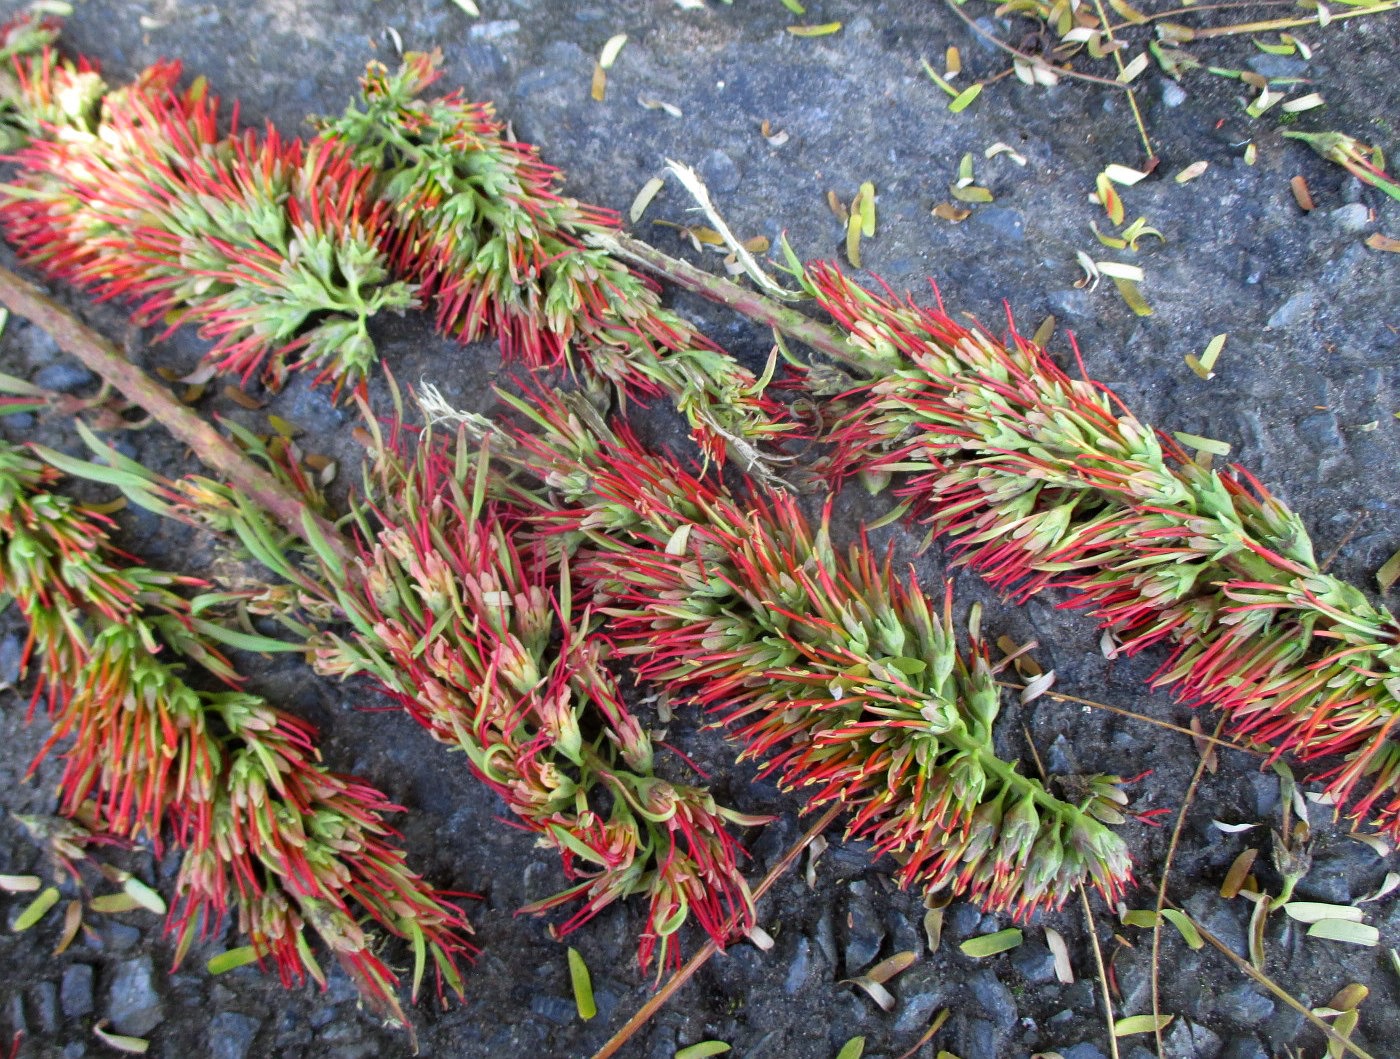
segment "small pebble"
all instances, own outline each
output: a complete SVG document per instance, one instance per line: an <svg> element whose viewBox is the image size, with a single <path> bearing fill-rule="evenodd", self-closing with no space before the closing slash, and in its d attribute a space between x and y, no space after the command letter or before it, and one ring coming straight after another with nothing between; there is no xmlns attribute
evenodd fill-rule
<svg viewBox="0 0 1400 1059"><path fill-rule="evenodd" d="M739 170L731 157L722 150L714 149L703 158L697 168L698 173L712 194L722 194L734 192L739 188L741 181Z"/></svg>
<svg viewBox="0 0 1400 1059"><path fill-rule="evenodd" d="M80 963L70 964L65 970L61 979L60 996L61 1009L65 1017L75 1019L91 1013L94 1009L94 970L91 965Z"/></svg>
<svg viewBox="0 0 1400 1059"><path fill-rule="evenodd" d="M1229 1040L1218 1059L1271 1059L1269 1054L1255 1037L1236 1037Z"/></svg>
<svg viewBox="0 0 1400 1059"><path fill-rule="evenodd" d="M1371 224L1370 211L1364 203L1355 202L1338 207L1330 211L1328 215L1330 221L1344 232L1355 234L1362 232Z"/></svg>
<svg viewBox="0 0 1400 1059"><path fill-rule="evenodd" d="M208 1059L245 1059L261 1026L260 1020L235 1012L221 1012L210 1019L208 1027Z"/></svg>
<svg viewBox="0 0 1400 1059"><path fill-rule="evenodd" d="M1316 293L1306 290L1295 294L1285 301L1269 318L1266 325L1270 329L1277 329L1289 327L1298 322L1312 312L1316 299Z"/></svg>
<svg viewBox="0 0 1400 1059"><path fill-rule="evenodd" d="M992 972L987 970L973 976L966 982L981 1013L991 1019L998 1028L1003 1030L1008 1029L1015 1024L1017 1015L1015 999L1007 986L998 980Z"/></svg>
<svg viewBox="0 0 1400 1059"><path fill-rule="evenodd" d="M57 1032L59 1022L58 1015L59 1008L57 987L50 981L42 981L35 984L30 991L31 1003L41 1032L52 1035Z"/></svg>
<svg viewBox="0 0 1400 1059"><path fill-rule="evenodd" d="M1061 1052L1063 1059L1106 1059L1103 1052L1095 1045L1089 1042L1080 1042Z"/></svg>
<svg viewBox="0 0 1400 1059"><path fill-rule="evenodd" d="M573 1001L561 997L542 994L535 994L530 1001L530 1011L558 1025L569 1025L577 1019L577 1008Z"/></svg>
<svg viewBox="0 0 1400 1059"><path fill-rule="evenodd" d="M73 392L96 381L96 377L85 367L66 361L59 361L41 368L34 376L35 384L46 389L62 392Z"/></svg>
<svg viewBox="0 0 1400 1059"><path fill-rule="evenodd" d="M975 210L971 219L973 223L985 227L1006 238L1016 241L1024 241L1024 217L1020 211L1007 207L990 206Z"/></svg>
<svg viewBox="0 0 1400 1059"><path fill-rule="evenodd" d="M1167 80L1163 82L1161 94L1163 103L1166 107L1175 108L1183 104L1187 98L1187 93L1175 81Z"/></svg>
<svg viewBox="0 0 1400 1059"><path fill-rule="evenodd" d="M1242 1026L1254 1027L1269 1017L1274 1011L1276 1006L1273 1000L1248 984L1242 984L1217 998L1217 1009L1221 1015Z"/></svg>
<svg viewBox="0 0 1400 1059"><path fill-rule="evenodd" d="M118 1033L142 1037L155 1028L164 1018L160 998L154 985L155 975L151 957L144 956L126 961L118 965L108 990L105 1013Z"/></svg>
<svg viewBox="0 0 1400 1059"><path fill-rule="evenodd" d="M1045 984L1055 980L1055 957L1048 947L1038 943L1027 943L1015 950L1012 956L1012 964L1016 971L1029 982L1035 984Z"/></svg>

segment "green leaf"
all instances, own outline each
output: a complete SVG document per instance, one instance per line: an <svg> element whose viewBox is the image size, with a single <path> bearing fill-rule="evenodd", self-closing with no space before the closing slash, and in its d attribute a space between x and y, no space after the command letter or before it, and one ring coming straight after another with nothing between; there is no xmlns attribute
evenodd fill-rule
<svg viewBox="0 0 1400 1059"><path fill-rule="evenodd" d="M41 892L20 914L15 921L13 929L16 933L26 931L41 921L59 900L60 894L56 887L50 886Z"/></svg>
<svg viewBox="0 0 1400 1059"><path fill-rule="evenodd" d="M1173 1021L1174 1015L1160 1015L1155 1017L1149 1014L1141 1014L1126 1017L1116 1021L1113 1030L1115 1037L1121 1037L1163 1029Z"/></svg>
<svg viewBox="0 0 1400 1059"><path fill-rule="evenodd" d="M1197 950L1203 947L1204 942L1195 925L1189 917L1174 909L1164 909L1162 915L1177 928L1190 949Z"/></svg>
<svg viewBox="0 0 1400 1059"><path fill-rule="evenodd" d="M1021 945L1023 940L1023 931L1017 928L1008 928L994 933L972 938L961 943L960 948L965 955L975 958L983 958L1013 949Z"/></svg>
<svg viewBox="0 0 1400 1059"><path fill-rule="evenodd" d="M674 1059L700 1059L729 1052L732 1049L730 1045L721 1041L711 1040L694 1044L677 1050L674 1054Z"/></svg>
<svg viewBox="0 0 1400 1059"><path fill-rule="evenodd" d="M1153 928L1158 925L1159 919L1157 913L1151 910L1140 910L1128 910L1122 917L1122 922L1127 925L1145 928Z"/></svg>
<svg viewBox="0 0 1400 1059"><path fill-rule="evenodd" d="M257 653L297 653L306 651L306 644L286 641L260 635L246 633L215 623L196 618L191 621L196 632L214 641L236 649Z"/></svg>
<svg viewBox="0 0 1400 1059"><path fill-rule="evenodd" d="M847 1041L838 1054L836 1059L861 1059L864 1052L866 1040L865 1036L856 1036Z"/></svg>
<svg viewBox="0 0 1400 1059"><path fill-rule="evenodd" d="M966 109L981 93L983 86L980 82L971 85L961 91L948 105L948 110L952 113L959 113Z"/></svg>
<svg viewBox="0 0 1400 1059"><path fill-rule="evenodd" d="M213 956L207 961L206 968L209 974L216 976L256 962L259 957L256 950L251 944L226 951Z"/></svg>
<svg viewBox="0 0 1400 1059"><path fill-rule="evenodd" d="M567 954L571 982L577 1010L580 1018L587 1022L597 1015L597 1010L592 988L590 973L582 956L574 947L568 947Z"/></svg>
<svg viewBox="0 0 1400 1059"><path fill-rule="evenodd" d="M1373 947L1379 944L1379 931L1375 926L1341 919L1322 919L1312 924L1308 931L1308 936L1343 942L1366 947Z"/></svg>

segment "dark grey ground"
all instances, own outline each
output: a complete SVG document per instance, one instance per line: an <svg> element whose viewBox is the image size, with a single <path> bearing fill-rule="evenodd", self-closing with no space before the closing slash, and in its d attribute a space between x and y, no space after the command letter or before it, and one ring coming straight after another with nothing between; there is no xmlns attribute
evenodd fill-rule
<svg viewBox="0 0 1400 1059"><path fill-rule="evenodd" d="M862 245L867 266L900 290L937 282L947 305L999 325L1005 303L1028 332L1049 312L1077 334L1086 366L1150 423L1231 441L1239 458L1303 515L1334 571L1371 589L1375 569L1397 546L1397 258L1361 245L1377 229L1400 237L1400 207L1279 135L1278 111L1250 120L1241 83L1195 72L1177 87L1149 70L1139 93L1166 175L1123 191L1130 219L1142 213L1167 236L1135 257L1100 248L1089 229L1094 174L1108 163L1140 164L1142 154L1121 95L1079 82L1036 90L1006 78L958 117L918 67L956 43L975 77L1004 67L940 2L812 2L800 21L773 0L683 12L669 0L482 2L483 19L472 21L449 1L182 3L80 2L65 37L120 81L156 57L179 58L254 119L297 132L307 114L341 109L366 58L393 59L392 26L407 48L442 48L451 84L495 100L518 134L567 171L572 194L622 210L669 156L696 164L741 236L787 232L803 256L837 256L843 233L824 202L828 188L847 201L866 179L878 187L879 231ZM953 1017L920 1057L946 1050L968 1059L1058 1051L1068 1059L1093 1059L1110 1051L1078 907L1044 918L1069 939L1078 982L1056 984L1038 927L1019 951L979 962L960 955L958 941L1009 924L955 904L938 954L926 954L919 897L894 890L886 869L835 833L810 890L798 871L779 884L760 916L777 945L766 955L743 943L709 965L624 1053L659 1058L702 1039L730 1041L736 1055L824 1059L861 1033L870 1056L901 1056L942 1007ZM440 886L483 894L470 908L485 953L471 971L466 1006L414 1011L425 1056L588 1056L649 994L632 961L639 910L615 907L572 938L592 969L601 1013L587 1026L574 1016L563 948L515 909L563 882L452 757L395 712L367 713L362 689L322 685L294 666L261 674L257 688L320 725L331 765L364 774L410 808L400 821L415 866ZM154 916L88 917L96 932L54 959L58 915L26 934L0 934L0 1032L25 1031L20 1056L104 1054L90 1027L105 1014L161 1056L391 1056L408 1054L407 1041L358 1011L348 981L287 992L251 967L211 980L202 962L234 940L231 933L197 950L176 975ZM1195 47L1210 64L1311 77L1329 107L1300 116L1297 128L1342 128L1400 157L1394 15L1299 32L1317 51L1308 64L1266 56L1238 37ZM1162 969L1169 1056L1320 1056L1322 1038L1209 950L1191 953L1168 931ZM1197 756L1189 740L1127 719L1045 700L1007 711L1000 734L1007 753L1024 754L1023 722L1052 770L1154 772L1138 789L1141 807L1179 807ZM1232 858L1278 823L1278 781L1244 756L1227 753L1190 811L1171 884L1174 895L1221 937L1241 945L1247 908L1217 895ZM1359 1036L1376 1056L1398 1053L1397 977L1383 948L1400 942L1400 912L1393 898L1363 907L1384 938L1378 951L1314 940L1276 916L1268 931L1269 970L1306 1004L1323 1004L1348 981L1369 985ZM1091 622L1040 601L1016 610L992 603L989 626L1020 641L1036 636L1063 690L1185 723L1190 712L1142 686L1161 656L1105 663ZM717 735L672 729L731 805L782 814L751 841L756 877L797 837L799 803L737 767ZM421 318L386 325L382 346L404 380L429 376L460 402L481 406L497 357L436 341ZM1302 896L1344 903L1371 890L1394 865L1323 821ZM0 714L0 806L25 813L53 808L52 775L24 776L44 726L24 724L24 695L8 694ZM1148 932L1118 926L1097 906L1098 930L1115 969L1119 1014L1147 1012ZM13 320L0 348L4 370L63 387L85 382L45 337ZM1152 318L1134 318L1111 287L1075 290L1078 251L1143 264ZM298 384L268 409L307 427L320 450L350 455L350 417ZM113 309L73 302L147 367L191 365L198 346L184 337L154 347ZM930 217L969 150L997 200L957 227ZM905 948L921 960L891 984L900 1005L888 1016L840 979ZM203 553L148 519L128 518L126 543L149 557L200 572ZM687 297L677 300L720 340L757 364L767 354L766 336ZM691 253L651 218L687 221L686 202L674 184L652 206L638 233L670 251ZM37 852L8 817L0 821L0 874L40 870ZM614 32L630 33L601 105L587 98L593 57ZM1200 381L1181 361L1220 331L1231 335L1213 382ZM1126 827L1145 879L1158 877L1167 834ZM141 458L173 471L181 454L154 429L128 439ZM12 614L0 650L1 677L12 681L21 633ZM844 21L839 35L803 41L784 33L786 24ZM1287 186L1305 174L1319 208L1302 216ZM1194 160L1211 162L1206 176L1183 187L1169 178ZM75 444L62 420L30 428L51 443ZM169 879L148 854L124 858L153 883ZM261 417L212 398L200 407L257 425ZM1027 156L1025 168L981 152L1001 140ZM1234 836L1211 827L1211 817L1266 825ZM848 496L846 525L882 509ZM676 424L656 414L648 429L680 445ZM641 94L679 106L682 118L637 105ZM758 134L763 118L791 138L775 148ZM1230 18L1277 17L1289 8L1246 8ZM926 585L938 584L937 552L920 562ZM984 23L1018 42L1029 24ZM962 576L962 600L986 596L976 579ZM1120 1042L1123 1056L1145 1057L1140 1036ZM1153 902L1146 886L1130 895L1130 908ZM1258 165L1240 161L1247 141L1258 145ZM25 902L0 894L9 919Z"/></svg>

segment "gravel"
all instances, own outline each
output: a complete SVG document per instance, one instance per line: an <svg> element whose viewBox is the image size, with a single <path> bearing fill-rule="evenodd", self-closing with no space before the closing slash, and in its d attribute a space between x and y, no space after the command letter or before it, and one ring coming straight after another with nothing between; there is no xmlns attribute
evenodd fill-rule
<svg viewBox="0 0 1400 1059"><path fill-rule="evenodd" d="M827 207L828 190L847 203L864 180L878 188L878 232L861 246L870 271L928 304L932 277L951 313L971 312L1000 334L1008 307L1026 334L1053 313L1052 352L1073 372L1072 329L1087 373L1110 384L1147 423L1228 440L1238 458L1300 513L1334 573L1370 592L1375 570L1398 546L1400 431L1393 304L1400 258L1362 245L1373 231L1400 237L1400 206L1280 134L1279 107L1257 121L1244 115L1245 85L1195 70L1178 84L1149 69L1137 92L1163 164L1149 179L1121 191L1128 211L1164 231L1135 255L1099 245L1088 225L1107 221L1088 197L1104 165L1142 163L1122 92L1067 80L1049 91L1002 78L957 116L919 66L959 46L969 82L1004 71L1003 57L943 5L920 0L809 0L804 20L772 0L683 11L671 0L480 0L480 21L442 0L150 4L136 0L84 0L67 35L119 81L161 55L181 59L228 99L241 98L246 123L302 133L306 114L341 110L367 57L393 61L392 25L407 48L443 48L444 83L496 101L514 131L568 171L568 192L622 211L669 157L695 164L739 237L787 235L802 256L840 257L845 231ZM1062 986L1035 927L1018 950L977 962L963 956L958 942L1009 925L960 900L948 907L940 952L922 945L922 898L891 885L892 863L833 830L810 889L799 867L768 896L762 920L778 944L766 955L745 944L714 960L644 1029L627 1053L669 1059L680 1045L720 1038L737 1054L826 1059L859 1032L871 1057L903 1055L942 1009L952 1017L919 1055L1102 1057L1109 1049L1079 903L1043 919L1066 936L1078 981ZM312 683L298 663L248 661L253 688L273 688L318 725L328 765L362 772L409 808L398 818L415 871L465 894L484 954L467 975L469 1003L440 1010L431 994L412 1011L424 1055L588 1056L652 993L633 960L640 910L620 907L569 936L593 970L601 1015L583 1024L569 995L563 949L543 920L514 913L566 884L525 835L501 824L502 805L398 711L377 711L359 686ZM0 933L0 1042L23 1030L20 1059L100 1053L90 1034L96 1016L152 1042L151 1054L407 1059L409 1040L357 1008L353 983L322 950L331 988L282 988L275 974L249 967L210 979L206 959L241 942L232 926L196 943L172 978L173 945L155 916L86 917L100 936L54 957L62 910L24 934ZM1138 773L1133 809L1178 808L1198 757L1190 739L1126 718L1043 698L1022 708L1008 697L997 734L1004 752L1034 771L1027 738L1052 772ZM1250 756L1222 753L1220 773L1203 777L1173 864L1172 898L1241 954L1249 906L1219 898L1219 882L1237 852L1258 847L1258 882L1276 894L1267 833L1279 824L1277 779ZM1211 66L1304 73L1329 106L1296 117L1296 128L1349 130L1400 156L1390 116L1400 111L1391 25L1361 17L1304 32L1314 58L1261 55L1246 35L1189 46ZM1213 949L1190 953L1166 930L1161 983L1172 1057L1322 1054L1325 1045L1294 1011L1259 994ZM1105 660L1093 621L1045 596L1026 608L1002 604L976 576L956 575L958 608L981 601L988 632L1041 641L1035 656L1059 672L1057 689L1185 725L1192 711L1144 685L1167 652ZM1351 980L1371 986L1358 1033L1376 1055L1400 1035L1400 989L1370 951L1317 940L1272 920L1267 934L1271 973L1311 1005ZM804 792L778 792L678 705L668 738L706 771L725 803L784 818L768 835L750 831L753 879L779 859L798 833ZM50 871L10 814L53 811L54 763L25 778L46 728L24 724L29 685L0 706L0 874ZM427 377L484 411L501 362L487 345L462 352L414 314L375 330L402 383ZM342 458L341 481L355 479L354 413L299 383L256 413L232 405L214 384L197 407L265 433L269 411L306 427L305 442ZM1373 889L1393 866L1352 841L1316 807L1314 866L1298 895L1343 902ZM117 306L71 302L146 369L188 373L202 347L194 336L133 329ZM93 384L43 333L13 318L0 339L0 371L80 394ZM751 364L763 365L772 337L723 310L671 293L670 301ZM1152 317L1133 317L1110 281L1077 289L1079 252L1142 265ZM1116 930L1137 945L1114 962L1123 997L1146 997L1149 937L1095 902L1095 924L1108 959ZM155 562L189 563L187 540L147 515L118 512L129 549ZM701 223L671 183L635 230L664 249L720 269L658 221ZM933 219L965 153L996 198L960 225ZM840 978L911 946L920 960L888 984L899 1004L889 1015ZM158 427L106 437L167 474L194 470ZM0 420L5 437L83 452L63 415ZM1156 880L1171 829L1124 824L1141 880ZM629 32L601 105L587 97L593 62L606 39ZM834 536L889 507L848 490L837 502ZM24 634L11 614L0 638L0 684L16 684ZM1228 332L1215 380L1196 379L1182 358ZM977 23L1018 42L1031 23L978 2ZM1389 948L1400 944L1394 897L1364 907ZM949 558L936 547L914 561L922 585L940 587ZM841 33L804 41L785 32L794 21L842 21ZM684 436L654 402L647 426L683 452ZM101 849L93 856L151 877L134 851ZM922 534L892 528L877 535L911 558ZM1302 215L1287 185L1305 176L1318 208ZM1209 826L1211 816L1265 825L1230 837ZM641 94L676 104L683 118L638 106ZM1000 141L1027 156L1025 168L985 150ZM758 134L765 118L791 138L776 148ZM1187 185L1171 177L1198 159L1210 168ZM391 967L413 966L406 946L384 946ZM0 894L0 913L11 922L25 895ZM1126 896L1127 907L1151 907L1146 886Z"/></svg>

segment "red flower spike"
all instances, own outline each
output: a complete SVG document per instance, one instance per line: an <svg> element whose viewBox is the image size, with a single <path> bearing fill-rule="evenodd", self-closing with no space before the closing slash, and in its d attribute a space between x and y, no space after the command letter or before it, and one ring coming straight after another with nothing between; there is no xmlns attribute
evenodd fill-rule
<svg viewBox="0 0 1400 1059"><path fill-rule="evenodd" d="M778 406L763 395L764 384L678 315L663 307L655 287L589 239L618 229L616 214L563 196L559 171L541 161L537 148L508 138L489 104L467 102L458 91L427 102L416 98L437 76L437 57L412 53L395 75L372 63L363 82L362 99L338 119L323 121L326 136L352 147L356 161L378 170L377 194L390 208L390 228L383 244L398 273L411 279L435 305L438 328L466 343L495 334L506 357L532 372L565 366L614 385L624 400L667 395L688 419L704 452L718 462L731 451L754 473L772 473L760 447L792 427L777 421Z"/></svg>
<svg viewBox="0 0 1400 1059"><path fill-rule="evenodd" d="M274 131L220 134L219 103L200 83L180 92L178 64L153 65L132 85L106 96L97 133L36 140L18 154L20 194L0 195L0 224L25 260L100 297L126 300L139 323L193 324L213 345L205 361L247 379L258 373L271 387L281 386L289 370L310 364L338 385L355 385L376 359L365 322L381 310L402 310L414 304L412 288L391 280L378 246L386 221L384 207L370 199L371 172L350 163L347 151L326 142L283 141Z"/></svg>
<svg viewBox="0 0 1400 1059"><path fill-rule="evenodd" d="M362 917L432 953L440 979L462 994L457 960L472 953L464 914L408 870L383 816L399 809L362 781L329 773L318 764L312 728L248 694L196 691L185 683L172 654L183 654L232 684L238 678L213 641L204 639L187 601L173 587L204 587L202 583L135 567L119 568L106 536L107 519L47 490L56 475L8 444L0 449L0 591L15 598L30 625L31 642L43 662L55 729L43 752L68 739L59 799L66 814L88 809L107 836L148 839L158 851L167 839L185 850L167 929L183 938L215 931L232 904L259 958L270 958L287 984L322 976L303 934L308 925L331 947L376 1010L404 1022L396 992L398 980L371 950L373 939L357 922Z"/></svg>
<svg viewBox="0 0 1400 1059"><path fill-rule="evenodd" d="M1174 649L1154 679L1189 701L1225 710L1235 734L1305 762L1341 754L1343 762L1318 776L1356 824L1369 822L1400 837L1400 787L1396 773L1400 622L1352 587L1320 571L1299 519L1240 467L1226 474L1201 467L1138 420L1102 384L1072 380L1039 349L1014 334L1010 345L963 327L943 314L861 288L830 265L818 264L806 274L811 292L870 357L876 381L847 393L830 437L835 451L827 467L836 480L858 472L913 471L900 493L915 517L949 539L954 552L1017 601L1053 586L1072 592L1068 605L1087 608L1112 628L1129 653L1163 641Z"/></svg>
<svg viewBox="0 0 1400 1059"><path fill-rule="evenodd" d="M648 925L638 949L641 964L666 966L679 959L676 931L691 917L721 945L730 939L730 920L741 937L754 923L751 898L738 867L739 851L725 822L760 823L719 808L705 790L655 778L651 740L625 705L613 676L601 665L597 645L579 634L591 619L567 614L545 580L555 572L545 547L519 545L518 519L492 502L472 507L472 483L457 478L476 458L394 424L372 458L366 500L357 514L358 563L351 571L322 565L318 580L291 566L277 570L313 595L344 607L357 632L348 640L326 637L316 646L316 668L325 674L367 673L437 739L465 751L476 774L504 800L518 824L557 850L571 887L526 909L538 912L578 903L559 933L569 933L614 901L641 893L650 900ZM190 498L207 507L212 494L199 483ZM240 518L262 517L244 507Z"/></svg>
<svg viewBox="0 0 1400 1059"><path fill-rule="evenodd" d="M945 601L942 613L863 544L842 558L832 550L825 522L813 527L789 495L736 498L715 481L693 477L672 460L649 452L626 432L611 433L586 402L537 395L528 407L531 426L490 442L504 462L549 486L538 490L509 480L540 541L576 540L586 549L576 573L608 620L605 635L633 661L638 676L718 713L745 750L788 788L805 790L808 807L839 799L853 809L848 832L873 840L877 851L900 854L899 882L932 890L947 888L1020 916L1061 903L1082 881L1095 885L1112 903L1132 879L1126 848L1092 813L1102 798L1119 804L1115 779L1098 779L1080 805L1068 804L996 757L990 736L1000 697L980 643L964 655L956 650Z"/></svg>

